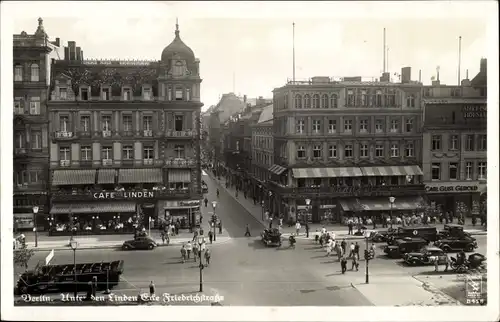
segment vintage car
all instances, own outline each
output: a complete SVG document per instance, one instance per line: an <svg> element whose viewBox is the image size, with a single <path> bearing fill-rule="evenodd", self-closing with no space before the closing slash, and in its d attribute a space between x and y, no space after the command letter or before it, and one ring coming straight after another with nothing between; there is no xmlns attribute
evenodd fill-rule
<svg viewBox="0 0 500 322"><path fill-rule="evenodd" d="M402 239L396 239L391 246L390 244L384 248L384 252L388 257L393 258L400 258L406 253L417 251L428 244L427 240L420 238L416 238L406 237Z"/></svg>
<svg viewBox="0 0 500 322"><path fill-rule="evenodd" d="M122 248L124 250L145 250L147 249L151 250L158 246L156 242L151 237L147 236L142 236L138 237L134 238L136 239L126 241L123 243Z"/></svg>
<svg viewBox="0 0 500 322"><path fill-rule="evenodd" d="M453 237L458 238L467 237L472 238L474 237L471 237L470 233L464 231L464 227L462 225L452 224L445 224L443 230L438 231L438 239L449 238Z"/></svg>
<svg viewBox="0 0 500 322"><path fill-rule="evenodd" d="M208 193L208 186L205 181L202 180L201 185L202 189L202 193Z"/></svg>
<svg viewBox="0 0 500 322"><path fill-rule="evenodd" d="M426 226L409 226L405 227L398 227L397 231L391 234L391 232L387 237L387 244L392 245L395 240L407 237L418 238L416 237L422 238L428 241L437 241L437 231L436 227Z"/></svg>
<svg viewBox="0 0 500 322"><path fill-rule="evenodd" d="M369 241L377 243L386 241L387 237L387 233L385 232L381 232L374 230L366 230L365 233L365 237L367 237Z"/></svg>
<svg viewBox="0 0 500 322"><path fill-rule="evenodd" d="M478 247L475 239L469 237L455 238L447 238L441 239L435 242L434 245L439 248L447 252L458 251L462 251L471 252Z"/></svg>
<svg viewBox="0 0 500 322"><path fill-rule="evenodd" d="M437 247L431 246L424 246L420 251L416 252L410 252L405 254L403 258L405 263L412 266L428 265L435 264L429 259L433 256L438 256L438 265L444 265L447 261L447 254L441 249Z"/></svg>
<svg viewBox="0 0 500 322"><path fill-rule="evenodd" d="M261 234L262 242L267 246L281 246L282 242L281 238L281 234L277 228L274 228L270 229L265 229Z"/></svg>

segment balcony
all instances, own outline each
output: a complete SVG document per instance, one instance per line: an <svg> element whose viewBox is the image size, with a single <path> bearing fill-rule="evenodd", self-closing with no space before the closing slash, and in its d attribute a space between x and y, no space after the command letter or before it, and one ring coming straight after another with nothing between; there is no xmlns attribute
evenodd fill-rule
<svg viewBox="0 0 500 322"><path fill-rule="evenodd" d="M80 131L82 132L77 132L77 136L80 138L91 138L91 136L92 136L90 131Z"/></svg>
<svg viewBox="0 0 500 322"><path fill-rule="evenodd" d="M152 165L154 164L154 160L152 159L143 159L143 164L146 165Z"/></svg>
<svg viewBox="0 0 500 322"><path fill-rule="evenodd" d="M183 159L177 158L179 159L173 159L165 160L165 165L166 167L177 168L190 168L196 165L196 161L193 159Z"/></svg>
<svg viewBox="0 0 500 322"><path fill-rule="evenodd" d="M52 202L65 201L93 201L116 200L146 200L159 199L182 198L187 198L196 192L191 189L165 189L163 190L137 190L115 191L94 190L86 191L80 191L76 190L72 191L56 191L52 192Z"/></svg>
<svg viewBox="0 0 500 322"><path fill-rule="evenodd" d="M64 131L56 131L54 134L54 138L57 140L66 140L75 138L75 134L74 132Z"/></svg>
<svg viewBox="0 0 500 322"><path fill-rule="evenodd" d="M153 137L153 131L151 130L144 130L143 132L143 136L146 137Z"/></svg>
<svg viewBox="0 0 500 322"><path fill-rule="evenodd" d="M121 131L120 134L122 137L134 137L134 131L127 130L129 131Z"/></svg>
<svg viewBox="0 0 500 322"><path fill-rule="evenodd" d="M69 160L60 160L59 163L60 166L63 167L69 167L71 165L71 161Z"/></svg>
<svg viewBox="0 0 500 322"><path fill-rule="evenodd" d="M102 161L102 165L105 166L112 166L113 164L113 160L111 159L103 159Z"/></svg>
<svg viewBox="0 0 500 322"><path fill-rule="evenodd" d="M165 137L168 138L192 138L196 135L196 131L188 130L177 131L171 130L167 130L165 133Z"/></svg>
<svg viewBox="0 0 500 322"><path fill-rule="evenodd" d="M102 137L105 138L110 138L112 136L112 132L108 130L109 131L102 131Z"/></svg>
<svg viewBox="0 0 500 322"><path fill-rule="evenodd" d="M269 188L281 195L292 198L302 196L306 196L310 197L314 196L331 197L360 197L393 196L416 195L425 193L425 184L394 185L376 186L362 186L358 187L346 186L324 187L292 187L284 186L272 181L268 181Z"/></svg>

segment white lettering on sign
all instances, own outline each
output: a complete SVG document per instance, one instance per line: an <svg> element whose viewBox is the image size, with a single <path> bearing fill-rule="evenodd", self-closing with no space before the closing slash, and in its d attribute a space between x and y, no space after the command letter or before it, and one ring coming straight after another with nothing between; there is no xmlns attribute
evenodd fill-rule
<svg viewBox="0 0 500 322"><path fill-rule="evenodd" d="M457 185L459 186L426 186L425 188L427 192L474 192L478 190L480 188L476 185L468 186L463 186Z"/></svg>
<svg viewBox="0 0 500 322"><path fill-rule="evenodd" d="M93 195L94 199L114 199L121 198L119 199L139 198L154 198L154 192L146 192L140 191L134 192L127 191L123 192L106 192L94 193Z"/></svg>

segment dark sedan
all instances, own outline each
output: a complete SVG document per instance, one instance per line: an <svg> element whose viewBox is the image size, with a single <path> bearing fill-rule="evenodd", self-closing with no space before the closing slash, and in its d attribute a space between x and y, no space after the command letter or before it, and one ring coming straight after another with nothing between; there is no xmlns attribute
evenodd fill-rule
<svg viewBox="0 0 500 322"><path fill-rule="evenodd" d="M151 250L158 246L157 244L152 238L148 237L137 237L136 239L132 240L125 241L122 246L123 251L124 250Z"/></svg>

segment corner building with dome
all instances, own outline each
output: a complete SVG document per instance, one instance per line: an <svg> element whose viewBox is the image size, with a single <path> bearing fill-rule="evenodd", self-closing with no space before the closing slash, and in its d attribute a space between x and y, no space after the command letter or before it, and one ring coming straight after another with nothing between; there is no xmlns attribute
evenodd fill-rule
<svg viewBox="0 0 500 322"><path fill-rule="evenodd" d="M200 225L201 182L200 139L200 114L201 108L199 62L194 53L181 39L178 25L176 25L174 40L161 52L161 61L119 60L102 60L84 59L83 50L70 40L64 50L64 59L51 61L51 79L48 102L50 171L50 212L38 221L38 225L53 235L67 235L108 234L132 232L136 227L159 228L166 224L178 222L183 230Z"/></svg>

